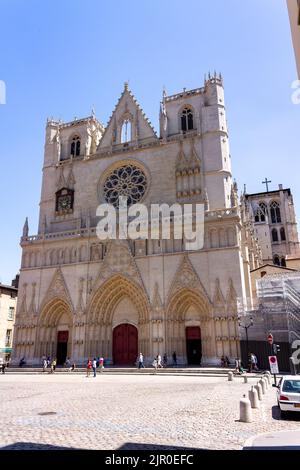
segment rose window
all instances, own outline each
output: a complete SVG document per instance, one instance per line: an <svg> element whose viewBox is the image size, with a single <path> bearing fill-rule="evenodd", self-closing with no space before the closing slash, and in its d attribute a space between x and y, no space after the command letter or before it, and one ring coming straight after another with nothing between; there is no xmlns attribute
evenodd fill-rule
<svg viewBox="0 0 300 470"><path fill-rule="evenodd" d="M107 177L104 183L104 195L107 202L114 205L117 208L119 204L119 197L122 196L126 197L128 206L139 202L145 194L147 187L147 181L145 173L139 168L133 165L129 164L124 166L123 166L116 169Z"/></svg>

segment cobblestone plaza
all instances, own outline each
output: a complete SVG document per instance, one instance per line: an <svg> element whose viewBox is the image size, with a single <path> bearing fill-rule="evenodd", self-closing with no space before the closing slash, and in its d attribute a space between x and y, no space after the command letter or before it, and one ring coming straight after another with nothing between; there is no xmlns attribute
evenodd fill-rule
<svg viewBox="0 0 300 470"><path fill-rule="evenodd" d="M247 439L261 433L290 430L300 430L300 418L296 417L280 420L276 399L275 389L268 389L259 410L253 410L253 422L248 424L239 422L239 400L258 379L250 378L248 384L244 384L240 377L229 383L226 377L211 377L164 375L104 375L87 378L83 374L71 375L56 374L18 375L8 373L0 378L0 449L49 449L58 448L71 449L160 449L184 448L203 449L241 449Z"/></svg>

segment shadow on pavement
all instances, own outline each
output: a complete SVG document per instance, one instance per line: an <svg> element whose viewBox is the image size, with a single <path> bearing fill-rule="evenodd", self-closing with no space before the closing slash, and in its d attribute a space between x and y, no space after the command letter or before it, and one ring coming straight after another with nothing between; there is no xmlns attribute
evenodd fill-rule
<svg viewBox="0 0 300 470"><path fill-rule="evenodd" d="M47 444L42 444L30 442L18 442L2 447L0 447L0 451L4 450L18 450L25 451L23 450L33 451L37 450L46 451L54 451L58 450L67 451L79 451L83 452L90 451L96 451L101 449L86 449L71 447L58 446ZM158 444L140 443L131 443L126 443L114 450L119 451L134 450L138 451L147 450L155 450L162 451L166 450L185 451L206 450L208 449L203 449L186 447L157 445ZM113 448L111 451L113 452Z"/></svg>
<svg viewBox="0 0 300 470"><path fill-rule="evenodd" d="M276 420L288 421L295 422L300 422L300 412L287 412L287 414L283 417L281 417L281 415L280 410L278 406L274 405L272 408L272 418Z"/></svg>
<svg viewBox="0 0 300 470"><path fill-rule="evenodd" d="M139 443L129 442L131 443L126 443L121 446L116 450L140 450L138 451L145 450L155 450L162 451L166 450L185 451L207 450L209 449L194 448L190 447L186 447L172 446L155 444L143 443Z"/></svg>
<svg viewBox="0 0 300 470"><path fill-rule="evenodd" d="M17 442L3 447L0 447L0 451L5 450L30 450L28 451L35 450L43 450L47 451L52 450L84 450L89 450L87 449L83 449L68 447L58 446L47 444L42 444L30 442Z"/></svg>

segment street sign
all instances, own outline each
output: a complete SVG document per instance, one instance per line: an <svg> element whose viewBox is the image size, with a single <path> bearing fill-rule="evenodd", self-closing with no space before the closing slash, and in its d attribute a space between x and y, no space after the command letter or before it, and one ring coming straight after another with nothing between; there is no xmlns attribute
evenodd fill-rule
<svg viewBox="0 0 300 470"><path fill-rule="evenodd" d="M279 374L278 364L277 360L277 356L269 356L269 360L270 370L272 374Z"/></svg>
<svg viewBox="0 0 300 470"><path fill-rule="evenodd" d="M268 343L271 345L273 344L273 335L271 334L269 334L267 338Z"/></svg>

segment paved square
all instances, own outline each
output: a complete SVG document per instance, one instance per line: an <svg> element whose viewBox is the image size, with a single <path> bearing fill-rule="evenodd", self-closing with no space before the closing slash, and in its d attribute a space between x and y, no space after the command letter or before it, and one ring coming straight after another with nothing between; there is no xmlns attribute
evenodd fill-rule
<svg viewBox="0 0 300 470"><path fill-rule="evenodd" d="M87 378L83 375L17 375L9 374L0 377L0 448L33 448L49 446L86 449L135 449L142 444L146 447L162 446L167 449L174 446L202 449L240 449L248 438L260 433L284 430L300 430L300 420L296 418L283 421L279 419L274 389L269 389L264 397L260 410L254 410L254 420L251 424L239 423L239 400L257 379L249 379L249 384L244 384L241 378L236 378L233 383L222 377L209 377L154 375L104 375Z"/></svg>

